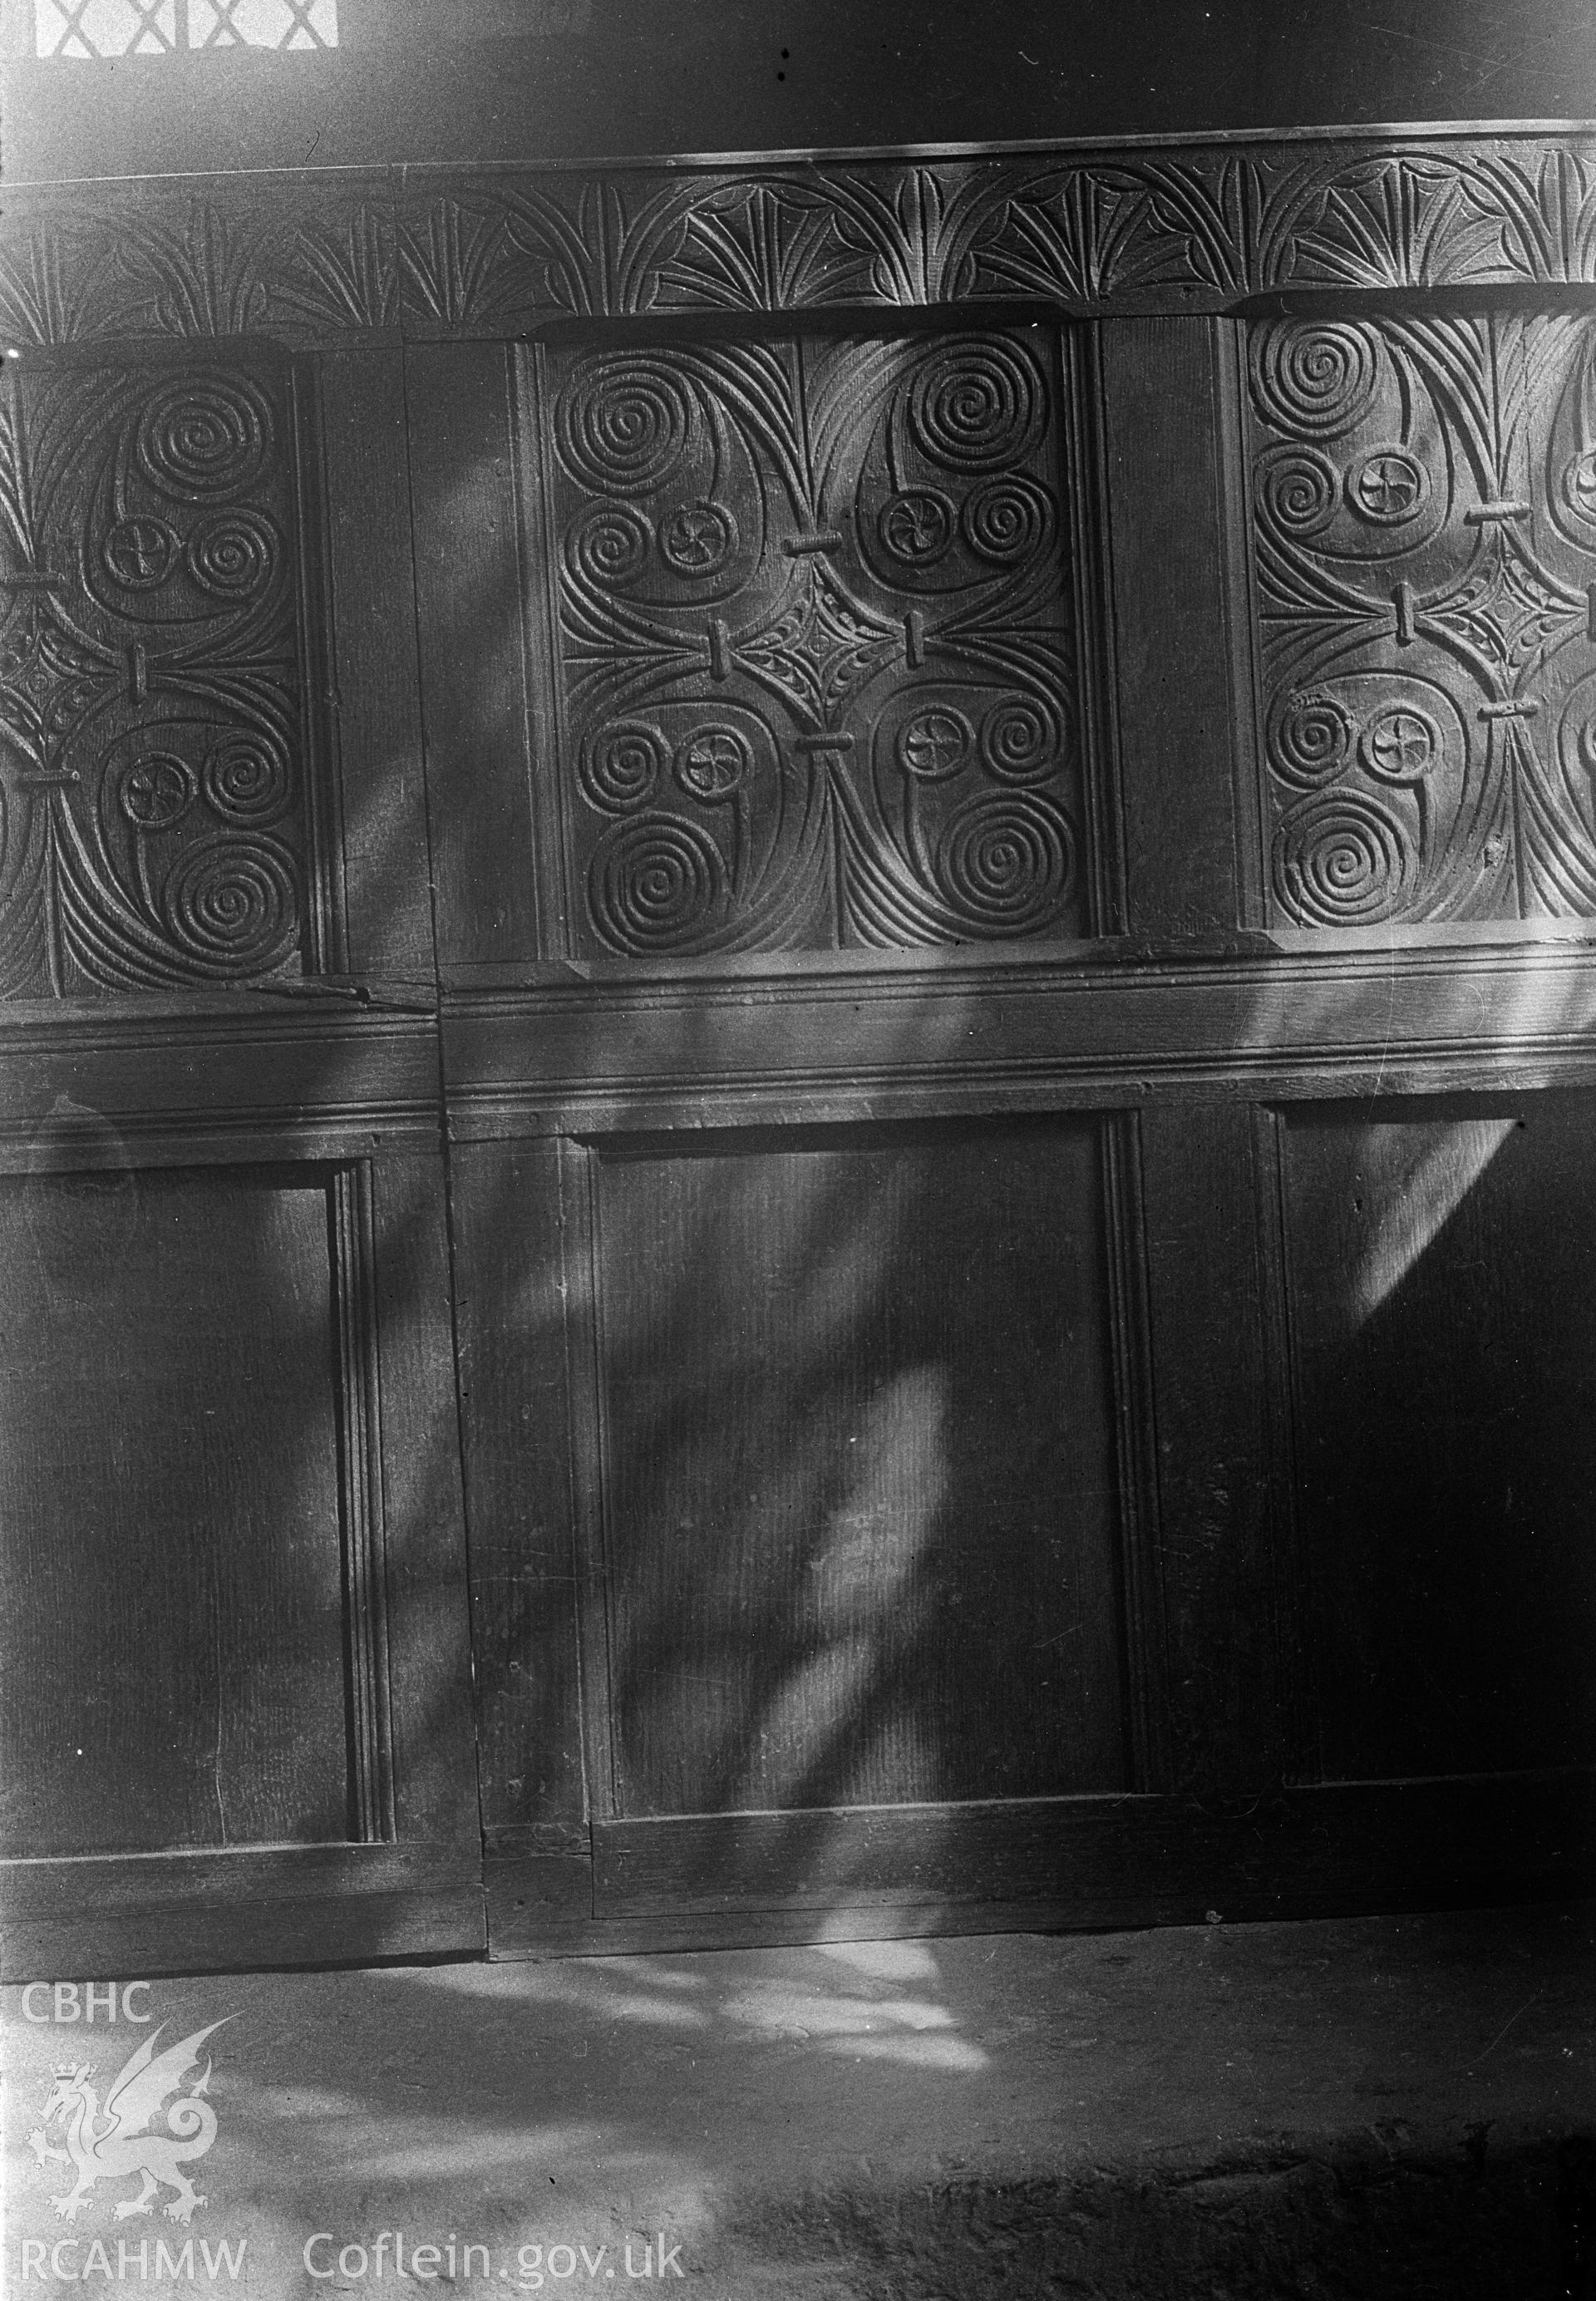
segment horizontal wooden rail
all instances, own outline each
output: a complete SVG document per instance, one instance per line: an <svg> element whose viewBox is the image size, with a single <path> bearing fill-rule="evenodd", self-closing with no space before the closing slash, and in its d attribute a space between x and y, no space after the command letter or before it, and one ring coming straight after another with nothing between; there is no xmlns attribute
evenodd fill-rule
<svg viewBox="0 0 1596 2301"><path fill-rule="evenodd" d="M1133 1106L1156 1097L1231 1100L1585 1084L1596 1078L1596 940L1577 927L1554 939L1497 933L1466 943L1451 931L1408 931L1375 941L1303 934L1255 936L1217 950L1095 943L1020 957L959 952L639 968L565 966L446 993L441 1023L452 1139L1041 1109Z"/></svg>

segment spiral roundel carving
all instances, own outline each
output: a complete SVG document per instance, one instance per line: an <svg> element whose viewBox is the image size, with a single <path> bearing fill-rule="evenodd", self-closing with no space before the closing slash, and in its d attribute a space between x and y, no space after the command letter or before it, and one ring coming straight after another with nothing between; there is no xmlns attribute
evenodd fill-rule
<svg viewBox="0 0 1596 2301"><path fill-rule="evenodd" d="M187 815L195 796L195 780L187 764L174 753L151 752L136 758L122 774L117 797L123 816L138 833L154 834L173 828Z"/></svg>
<svg viewBox="0 0 1596 2301"><path fill-rule="evenodd" d="M1042 403L1039 380L1031 365L1015 347L1001 341L952 346L927 360L914 381L909 397L910 423L918 444L932 460L952 470L973 473L993 471L1023 460L1034 446L1040 431Z"/></svg>
<svg viewBox="0 0 1596 2301"><path fill-rule="evenodd" d="M1351 715L1335 697L1319 693L1290 693L1277 707L1269 727L1267 741L1271 762L1282 779L1300 790L1315 790L1340 774L1350 758L1355 731Z"/></svg>
<svg viewBox="0 0 1596 2301"><path fill-rule="evenodd" d="M225 735L211 748L203 765L202 780L207 801L224 820L250 829L276 821L288 808L294 795L293 772L287 751L277 738L259 729L239 729Z"/></svg>
<svg viewBox="0 0 1596 2301"><path fill-rule="evenodd" d="M658 540L660 556L674 574L688 579L704 579L719 573L737 546L738 531L732 514L722 505L706 499L678 506L661 524Z"/></svg>
<svg viewBox="0 0 1596 2301"><path fill-rule="evenodd" d="M1585 523L1596 523L1596 448L1586 448L1571 457L1564 466L1561 481L1561 493L1566 506Z"/></svg>
<svg viewBox="0 0 1596 2301"><path fill-rule="evenodd" d="M877 531L883 548L895 560L907 567L917 568L932 565L946 554L954 536L954 515L949 499L938 489L914 489L896 491L882 506L877 518Z"/></svg>
<svg viewBox="0 0 1596 2301"><path fill-rule="evenodd" d="M272 841L221 835L188 847L171 868L163 892L163 907L168 928L175 941L213 973L244 975L264 972L285 956L297 933L294 858Z"/></svg>
<svg viewBox="0 0 1596 2301"><path fill-rule="evenodd" d="M1439 724L1428 712L1408 701L1386 705L1371 717L1359 735L1359 757L1370 775L1392 785L1412 785L1424 781L1443 757L1443 743Z"/></svg>
<svg viewBox="0 0 1596 2301"><path fill-rule="evenodd" d="M1007 782L1027 782L1045 777L1057 766L1062 748L1062 732L1056 711L1036 696L1006 697L985 715L981 729L980 746L982 759L992 774Z"/></svg>
<svg viewBox="0 0 1596 2301"><path fill-rule="evenodd" d="M165 522L149 515L135 515L118 521L107 533L102 549L103 563L114 581L124 589L136 591L151 590L165 582L179 560L181 547L174 530Z"/></svg>
<svg viewBox="0 0 1596 2301"><path fill-rule="evenodd" d="M576 376L558 404L556 431L562 457L573 476L604 493L626 492L656 487L668 478L686 450L691 426L691 404L681 377L662 361L628 354L599 361Z"/></svg>
<svg viewBox="0 0 1596 2301"><path fill-rule="evenodd" d="M1318 531L1333 519L1340 506L1340 484L1336 471L1324 456L1311 449L1301 448L1262 464L1258 481L1259 506L1277 528L1291 537L1304 537Z"/></svg>
<svg viewBox="0 0 1596 2301"><path fill-rule="evenodd" d="M640 953L666 950L689 943L714 918L725 898L725 866L718 847L697 823L675 816L656 813L613 827L595 848L588 873L591 914L603 938L620 950Z"/></svg>
<svg viewBox="0 0 1596 2301"><path fill-rule="evenodd" d="M917 711L904 723L896 738L895 752L899 766L907 777L927 782L943 781L963 771L974 751L974 733L965 715L950 705L934 705Z"/></svg>
<svg viewBox="0 0 1596 2301"><path fill-rule="evenodd" d="M1349 927L1383 921L1402 907L1414 891L1419 865L1409 839L1392 813L1358 791L1342 790L1311 799L1292 811L1278 826L1274 844L1273 872L1275 897L1288 915L1308 925Z"/></svg>
<svg viewBox="0 0 1596 2301"><path fill-rule="evenodd" d="M1376 344L1371 331L1354 321L1279 321L1262 337L1253 372L1254 395L1265 420L1316 439L1333 437L1349 430L1366 413L1374 397L1378 379Z"/></svg>
<svg viewBox="0 0 1596 2301"><path fill-rule="evenodd" d="M976 555L1000 566L1015 565L1029 558L1040 546L1049 530L1051 503L1042 487L1022 474L1009 474L984 482L966 498L961 516L965 540Z"/></svg>
<svg viewBox="0 0 1596 2301"><path fill-rule="evenodd" d="M247 598L264 586L275 566L279 545L273 527L264 517L250 511L221 512L200 524L190 537L187 553L188 570L200 588L212 595L228 600Z"/></svg>
<svg viewBox="0 0 1596 2301"><path fill-rule="evenodd" d="M747 782L753 772L753 754L747 738L737 729L728 725L706 724L697 729L677 749L674 765L677 780L685 792L701 803L714 805L728 799Z"/></svg>
<svg viewBox="0 0 1596 2301"><path fill-rule="evenodd" d="M1074 841L1066 816L1048 797L1033 791L989 793L965 804L948 823L938 843L935 860L938 880L949 904L990 935L1020 935L1036 931L1058 908L1069 890L1074 874Z"/></svg>
<svg viewBox="0 0 1596 2301"><path fill-rule="evenodd" d="M596 506L580 521L570 538L569 553L575 572L598 589L619 588L637 579L646 567L653 540L651 526L641 514L624 505L606 503Z"/></svg>
<svg viewBox="0 0 1596 2301"><path fill-rule="evenodd" d="M1384 446L1361 457L1349 471L1347 484L1347 501L1361 518L1376 526L1398 526L1416 518L1424 507L1429 493L1428 473L1422 463L1401 446Z"/></svg>
<svg viewBox="0 0 1596 2301"><path fill-rule="evenodd" d="M584 747L579 761L579 777L585 798L601 812L616 815L632 812L649 803L669 757L665 743L656 729L637 721L614 723L599 730Z"/></svg>
<svg viewBox="0 0 1596 2301"><path fill-rule="evenodd" d="M166 496L190 502L230 497L257 480L273 445L272 413L266 398L247 376L173 378L153 394L138 425L136 453L146 476Z"/></svg>

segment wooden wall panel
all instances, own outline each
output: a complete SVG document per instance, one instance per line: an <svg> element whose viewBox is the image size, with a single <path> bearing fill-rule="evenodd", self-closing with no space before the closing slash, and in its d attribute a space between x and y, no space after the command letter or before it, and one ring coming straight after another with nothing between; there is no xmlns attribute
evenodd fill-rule
<svg viewBox="0 0 1596 2301"><path fill-rule="evenodd" d="M1113 1366L1099 1126L1062 1119L1035 1125L733 1140L694 1150L657 1142L641 1154L600 1153L597 1170L614 1796L620 1813L681 1813L1118 1790L1132 1781L1123 1637Z"/></svg>
<svg viewBox="0 0 1596 2301"><path fill-rule="evenodd" d="M385 1707L392 1754L392 1821L377 1834L450 1848L472 1867L480 1851L470 1672L470 1633L451 1312L451 1274L445 1173L434 1155L386 1158L370 1162L367 1261L342 1274L346 1293L360 1288L366 1323L364 1375L374 1544L373 1614L380 1636L375 1693Z"/></svg>
<svg viewBox="0 0 1596 2301"><path fill-rule="evenodd" d="M1420 1776L1589 1763L1596 1759L1596 1681L1589 1664L1596 1625L1596 1559L1590 1535L1596 1453L1590 1405L1596 1335L1596 1228L1590 1212L1587 1154L1596 1105L1584 1095L1500 1102L1316 1107L1290 1113L1283 1137L1307 1618L1317 1688L1319 1761L1329 1777Z"/></svg>
<svg viewBox="0 0 1596 2301"><path fill-rule="evenodd" d="M539 745L539 778L558 777L572 949L584 957L919 945L1086 933L1095 918L1096 814L1082 690L1074 342L1056 328L1037 325L976 335L681 341L550 352L541 366L543 559L552 590L557 672L540 714L557 746Z"/></svg>
<svg viewBox="0 0 1596 2301"><path fill-rule="evenodd" d="M300 526L300 433L294 379L280 356L234 348L110 365L12 361L0 396L0 721L8 770L0 787L0 995L57 997L256 980L327 965L335 896L307 789L308 654Z"/></svg>
<svg viewBox="0 0 1596 2301"><path fill-rule="evenodd" d="M1282 922L1330 929L1384 920L1530 918L1596 914L1596 806L1592 782L1596 723L1596 450L1591 447L1592 334L1589 319L1562 309L1477 308L1258 322L1249 330L1247 367L1260 671L1267 916Z"/></svg>
<svg viewBox="0 0 1596 2301"><path fill-rule="evenodd" d="M102 1290L10 1321L7 1592L52 1677L40 1714L9 1712L17 1797L69 1819L1 1881L30 1959L338 1954L475 1946L483 1828L506 1945L637 1945L637 1934L1263 1914L1581 1875L1590 1634L1579 1137L1592 1079L1596 898L1596 411L1583 293L1594 246L1590 142L1534 134L678 164L597 172L464 171L23 193L7 213L0 304L22 357L0 394L0 1167L51 1212L15 1234ZM135 1203L135 1248L182 1287L141 1329L113 1231ZM67 1729L103 1681L132 1723L61 1775ZM457 1404L475 1553L477 1800L455 1454ZM264 1449L269 1424L318 1429L313 1474ZM1513 1109L1393 1097L1512 1090Z"/></svg>
<svg viewBox="0 0 1596 2301"><path fill-rule="evenodd" d="M451 1177L459 1337L459 1393L467 1502L472 1532L472 1606L483 1830L491 1847L533 1846L547 1852L586 1844L576 1594L578 1567L572 1383L567 1362L567 1318L586 1293L580 1247L568 1250L560 1145L535 1142L467 1148L453 1158ZM591 1389L591 1358L575 1369L576 1383Z"/></svg>
<svg viewBox="0 0 1596 2301"><path fill-rule="evenodd" d="M1244 1104L1149 1109L1141 1116L1160 1529L1157 1559L1166 1629L1171 1787L1206 1799L1271 1787L1283 1777L1290 1758L1288 1675L1293 1625L1283 1590L1285 1514L1277 1464L1285 1370L1272 1364L1271 1281L1259 1221L1274 1176L1259 1167L1253 1112Z"/></svg>
<svg viewBox="0 0 1596 2301"><path fill-rule="evenodd" d="M314 1169L167 1173L46 1175L0 1183L0 1356L4 1368L0 1483L6 1659L1 1686L5 1852L9 1856L347 1838L355 1834L346 1711L345 1608L328 1181Z"/></svg>

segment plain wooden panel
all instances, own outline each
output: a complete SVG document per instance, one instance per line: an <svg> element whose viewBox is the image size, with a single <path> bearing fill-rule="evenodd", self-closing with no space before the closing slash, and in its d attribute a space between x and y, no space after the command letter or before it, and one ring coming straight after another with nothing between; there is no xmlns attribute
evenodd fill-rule
<svg viewBox="0 0 1596 2301"><path fill-rule="evenodd" d="M468 1148L451 1162L451 1191L457 1299L461 1426L472 1547L473 1630L482 1820L488 1829L579 1828L585 1813L579 1686L570 1393L566 1360L566 1262L559 1150L549 1143Z"/></svg>
<svg viewBox="0 0 1596 2301"><path fill-rule="evenodd" d="M1236 1794L1281 1778L1286 1751L1278 1586L1283 1530L1277 1520L1264 1285L1258 1246L1260 1180L1255 1159L1253 1112L1245 1106L1152 1107L1140 1116L1151 1321L1160 1514L1160 1576L1166 1625L1173 1785L1193 1795Z"/></svg>
<svg viewBox="0 0 1596 2301"><path fill-rule="evenodd" d="M507 355L502 345L413 347L405 356L426 774L436 885L438 953L443 961L531 958L537 950L522 614Z"/></svg>
<svg viewBox="0 0 1596 2301"><path fill-rule="evenodd" d="M284 1839L337 1840L351 1835L328 1190L315 1171L120 1171L0 1183L0 1572L6 1630L0 1778L8 1852L35 1855Z"/></svg>
<svg viewBox="0 0 1596 2301"><path fill-rule="evenodd" d="M1063 1119L1018 1127L742 1139L698 1152L671 1143L597 1164L611 1680L618 1811L675 1812L1114 1789L1128 1786L1110 1331L1099 1126Z"/></svg>
<svg viewBox="0 0 1596 2301"><path fill-rule="evenodd" d="M399 1838L456 1843L480 1854L475 1745L471 1698L469 1604L451 1316L451 1279L445 1177L441 1160L419 1157L374 1160L371 1167L374 1327L380 1374L378 1398L384 1577L382 1619L393 1755L394 1825Z"/></svg>
<svg viewBox="0 0 1596 2301"><path fill-rule="evenodd" d="M1323 1767L1329 1777L1396 1776L1560 1765L1596 1753L1596 1552L1590 1535L1596 1498L1596 1229L1589 1187L1593 1099L1547 1096L1529 1100L1293 1110L1283 1127L1287 1240L1295 1369L1299 1503Z"/></svg>
<svg viewBox="0 0 1596 2301"><path fill-rule="evenodd" d="M1197 933L1235 926L1240 922L1233 776L1236 743L1226 605L1231 587L1220 433L1224 406L1223 322L1147 317L1104 322L1099 330L1112 568L1112 599L1122 797L1125 824L1130 930L1134 933Z"/></svg>
<svg viewBox="0 0 1596 2301"><path fill-rule="evenodd" d="M431 977L433 961L422 752L417 681L416 612L406 463L403 355L396 348L327 355L320 364L320 415L324 467L341 855L346 904L344 962L351 973Z"/></svg>

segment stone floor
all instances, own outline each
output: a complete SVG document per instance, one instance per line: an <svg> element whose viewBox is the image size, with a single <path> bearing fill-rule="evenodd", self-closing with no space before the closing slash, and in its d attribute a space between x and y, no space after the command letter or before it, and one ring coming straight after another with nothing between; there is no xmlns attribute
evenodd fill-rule
<svg viewBox="0 0 1596 2301"><path fill-rule="evenodd" d="M221 2289L258 2297L421 2290L436 2280L469 2294L679 2288L687 2301L1053 2296L1241 2297L1589 2295L1596 2230L1596 1904L1571 1908L1053 1938L1022 1936L563 1962L163 1979L95 2003L41 1987L0 1991L4 2050L5 2291ZM125 2142L129 2171L93 2181L73 2219L56 2209L75 2178L60 2116L41 2129L52 2087L92 2086L101 2109L130 2055L152 2039L155 2055L219 2022L171 2082L188 2096L208 2065L214 2139L187 2162L203 2201L186 2223L166 2217L170 2183L145 2213L115 2219L116 2202L135 2200L138 2141Z"/></svg>

